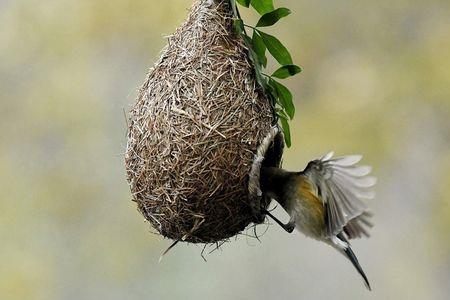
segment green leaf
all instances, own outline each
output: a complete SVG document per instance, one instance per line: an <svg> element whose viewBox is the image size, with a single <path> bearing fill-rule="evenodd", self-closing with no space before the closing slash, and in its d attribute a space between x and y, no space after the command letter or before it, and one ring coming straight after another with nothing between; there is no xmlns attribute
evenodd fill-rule
<svg viewBox="0 0 450 300"><path fill-rule="evenodd" d="M245 7L249 7L251 0L236 0L236 2L237 2L241 5Z"/></svg>
<svg viewBox="0 0 450 300"><path fill-rule="evenodd" d="M243 33L244 31L244 24L242 20L240 19L234 19L233 21L233 25L236 33L239 35Z"/></svg>
<svg viewBox="0 0 450 300"><path fill-rule="evenodd" d="M291 12L288 8L279 8L271 12L264 14L259 20L256 26L257 27L264 27L271 26L278 22L281 18L288 16Z"/></svg>
<svg viewBox="0 0 450 300"><path fill-rule="evenodd" d="M283 107L290 119L294 119L293 118L295 114L295 107L293 103L293 98L292 94L287 87L286 87L280 83L272 79L271 78L270 83L276 90L280 105Z"/></svg>
<svg viewBox="0 0 450 300"><path fill-rule="evenodd" d="M273 0L251 0L251 6L261 15L263 15L274 10Z"/></svg>
<svg viewBox="0 0 450 300"><path fill-rule="evenodd" d="M283 130L285 141L287 147L291 147L291 140L290 127L288 122L287 119L282 116L278 115L280 116L280 120Z"/></svg>
<svg viewBox="0 0 450 300"><path fill-rule="evenodd" d="M286 65L281 67L272 74L272 77L275 77L280 79L284 79L295 75L301 72L302 70L299 66L295 65Z"/></svg>
<svg viewBox="0 0 450 300"><path fill-rule="evenodd" d="M268 84L266 77L262 76L261 73L261 68L260 66L256 66L257 70L255 73L258 84L262 87L265 92L266 88L267 90Z"/></svg>
<svg viewBox="0 0 450 300"><path fill-rule="evenodd" d="M261 37L256 31L253 32L252 41L253 49L256 54L258 58L259 63L264 67L268 66L267 65L267 58L265 54L266 52L266 47Z"/></svg>
<svg viewBox="0 0 450 300"><path fill-rule="evenodd" d="M275 37L271 35L265 33L258 30L258 32L261 36L268 50L275 59L282 65L289 65L293 64L293 61L291 56L289 52L283 44Z"/></svg>
<svg viewBox="0 0 450 300"><path fill-rule="evenodd" d="M248 47L252 47L253 42L252 41L252 40L248 35L243 32L242 35L241 35L245 42Z"/></svg>

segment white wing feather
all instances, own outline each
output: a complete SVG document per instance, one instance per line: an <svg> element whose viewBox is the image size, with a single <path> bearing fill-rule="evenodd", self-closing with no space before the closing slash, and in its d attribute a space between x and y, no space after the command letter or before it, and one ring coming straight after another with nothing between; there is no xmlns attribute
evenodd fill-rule
<svg viewBox="0 0 450 300"><path fill-rule="evenodd" d="M356 164L361 161L362 155L355 155L333 158L333 152L330 152L318 160L314 161L307 168L304 173L308 175L312 181L316 184L319 190L320 196L327 210L327 235L331 237L343 232L347 224L351 233L346 232L349 238L356 237L367 234L363 226L367 218L367 207L363 200L366 199L373 199L375 195L370 189L376 184L376 178L369 175L372 169L368 166L357 166ZM361 222L357 221L361 216Z"/></svg>

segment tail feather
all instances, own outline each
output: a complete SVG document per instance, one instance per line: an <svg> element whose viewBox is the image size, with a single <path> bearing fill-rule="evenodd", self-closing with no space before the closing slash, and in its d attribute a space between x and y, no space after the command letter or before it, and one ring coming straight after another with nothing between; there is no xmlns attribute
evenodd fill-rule
<svg viewBox="0 0 450 300"><path fill-rule="evenodd" d="M347 248L342 250L343 252L346 256L352 263L353 265L364 280L366 286L371 292L371 287L367 277L364 272L361 266L358 261L357 257L356 256L350 247L348 246Z"/></svg>
<svg viewBox="0 0 450 300"><path fill-rule="evenodd" d="M366 275L365 274L356 256L350 247L350 245L348 241L345 237L343 233L341 233L331 238L330 243L333 247L339 251L350 260L353 265L358 272L362 277L364 280L366 286L371 292L371 287Z"/></svg>

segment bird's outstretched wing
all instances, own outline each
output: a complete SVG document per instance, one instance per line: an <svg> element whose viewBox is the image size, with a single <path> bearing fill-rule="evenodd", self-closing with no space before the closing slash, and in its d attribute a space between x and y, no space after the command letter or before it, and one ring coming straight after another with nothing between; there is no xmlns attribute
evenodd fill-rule
<svg viewBox="0 0 450 300"><path fill-rule="evenodd" d="M371 171L370 166L359 166L355 165L363 158L359 155L356 155L332 158L335 153L331 152L317 160L310 162L303 173L309 177L318 187L318 193L326 209L326 227L327 235L331 237L343 232L350 238L355 238L364 235L368 235L365 226L371 226L367 219L370 215L367 211L367 207L363 199L374 199L374 193L369 189L375 185L376 181L374 177L368 176Z"/></svg>

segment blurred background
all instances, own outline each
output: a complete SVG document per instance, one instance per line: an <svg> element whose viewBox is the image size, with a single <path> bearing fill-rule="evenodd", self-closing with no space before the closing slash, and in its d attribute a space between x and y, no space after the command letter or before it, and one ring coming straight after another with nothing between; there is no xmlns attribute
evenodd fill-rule
<svg viewBox="0 0 450 300"><path fill-rule="evenodd" d="M275 225L259 227L261 242L241 236L208 255L211 248L205 250L206 263L200 255L202 246L179 245L158 265L158 258L169 242L154 234L137 211L126 182L123 162L126 128L124 113L134 102L136 91L166 42L164 36L172 33L187 15L191 0L150 1L146 0L0 0L0 299L326 299L448 299L450 291L450 2L446 0L361 1L291 0L275 1L276 5L290 7L294 13L268 32L279 36L305 71L286 83L294 92L298 112L293 123L293 147L285 152L284 167L291 170L303 169L307 161L333 149L339 154L365 154L364 163L371 164L379 181L376 201L370 204L376 215L372 238L353 242L353 246L372 283L373 292L369 294L351 264L330 248L296 233L291 236ZM249 23L257 19L253 12L242 9Z"/></svg>

